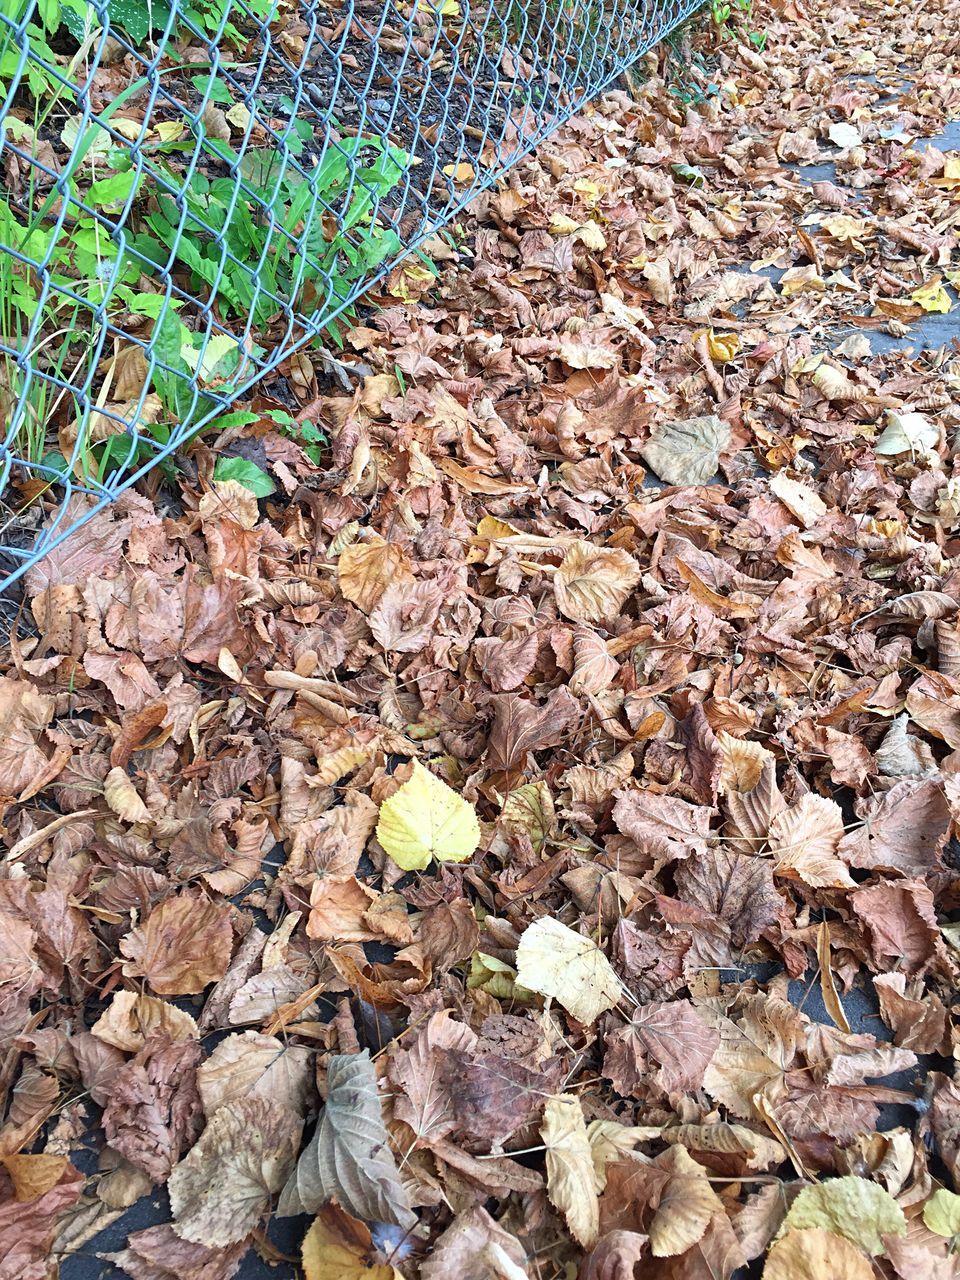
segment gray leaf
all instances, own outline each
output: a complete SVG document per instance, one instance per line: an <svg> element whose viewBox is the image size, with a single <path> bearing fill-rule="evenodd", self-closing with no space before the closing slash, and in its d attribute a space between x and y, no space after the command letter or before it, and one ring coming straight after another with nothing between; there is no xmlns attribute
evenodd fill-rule
<svg viewBox="0 0 960 1280"><path fill-rule="evenodd" d="M317 1212L327 1202L334 1199L343 1209L364 1220L393 1223L408 1230L417 1222L388 1144L388 1135L383 1122L375 1072L367 1050L360 1054L332 1056L328 1068L326 1105L317 1130L280 1196L278 1212L282 1217Z"/></svg>
<svg viewBox="0 0 960 1280"><path fill-rule="evenodd" d="M727 448L730 436L730 425L714 415L658 423L653 426L650 439L641 450L641 456L664 482L678 486L706 484L711 481L718 468L720 454Z"/></svg>

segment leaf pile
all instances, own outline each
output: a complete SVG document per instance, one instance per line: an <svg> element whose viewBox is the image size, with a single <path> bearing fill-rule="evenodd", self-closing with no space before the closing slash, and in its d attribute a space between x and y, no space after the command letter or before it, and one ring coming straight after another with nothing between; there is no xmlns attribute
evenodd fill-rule
<svg viewBox="0 0 960 1280"><path fill-rule="evenodd" d="M915 341L873 350L864 334L902 336L929 311L956 306L960 157L922 142L960 112L958 7L788 4L768 20L765 54L729 38L705 43L719 92L678 97L654 65L636 101L618 89L559 133L475 209L469 239L429 294L386 304L347 337L369 372L355 390L328 393L302 378L302 421L320 422L332 441L324 469L272 427L266 391L236 441L273 472L279 496L261 503L197 448L197 480L170 510L128 493L34 570L0 685L0 1029L0 1276L44 1280L138 1201L166 1187L171 1214L108 1256L132 1280L245 1275L273 1217L310 1214L300 1261L306 1278L728 1280L748 1267L768 1280L946 1279L960 1275L957 877L960 812L960 358ZM830 161L837 179L809 181L803 166Z"/></svg>

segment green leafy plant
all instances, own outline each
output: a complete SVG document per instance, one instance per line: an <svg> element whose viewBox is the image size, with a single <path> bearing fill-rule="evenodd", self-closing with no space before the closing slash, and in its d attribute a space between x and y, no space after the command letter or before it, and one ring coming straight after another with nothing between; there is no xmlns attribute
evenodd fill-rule
<svg viewBox="0 0 960 1280"><path fill-rule="evenodd" d="M174 166L161 158L157 165L170 189L182 191L178 199L163 191L154 196L144 219L145 230L132 239L138 253L161 269L172 259L190 272L191 289L207 287L227 316L252 315L256 325L265 324L282 304L291 303L308 315L326 306L331 297L347 297L354 285L402 247L396 232L378 226L373 218L374 205L398 184L410 161L406 153L381 138L365 137L346 140L328 154L308 182L299 172L272 176L278 160L272 152L252 151L242 158L225 143L203 140L212 171L228 160L240 166L243 179L212 177L196 170L186 185Z"/></svg>

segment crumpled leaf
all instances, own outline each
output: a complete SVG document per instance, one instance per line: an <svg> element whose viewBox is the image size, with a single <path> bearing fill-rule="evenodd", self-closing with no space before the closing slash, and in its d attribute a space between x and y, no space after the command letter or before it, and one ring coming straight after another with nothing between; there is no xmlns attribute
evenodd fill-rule
<svg viewBox="0 0 960 1280"><path fill-rule="evenodd" d="M480 844L480 829L474 807L418 762L414 760L412 777L381 805L376 831L377 839L394 862L405 871L427 868L431 860L461 862L471 857Z"/></svg>
<svg viewBox="0 0 960 1280"><path fill-rule="evenodd" d="M541 995L553 997L579 1022L590 1025L603 1012L614 1007L623 995L621 983L609 962L596 944L551 917L543 917L527 927L517 949L517 980L520 985Z"/></svg>
<svg viewBox="0 0 960 1280"><path fill-rule="evenodd" d="M326 1201L333 1200L355 1216L368 1221L389 1222L408 1230L417 1222L390 1149L382 1115L376 1075L367 1050L359 1054L331 1056L328 1066L326 1103L314 1137L303 1152L279 1199L278 1213L289 1217L304 1212L317 1213Z"/></svg>
<svg viewBox="0 0 960 1280"><path fill-rule="evenodd" d="M627 552L619 548L603 548L578 540L566 553L552 580L558 607L565 616L579 623L599 623L616 616L630 593L640 580L641 573L639 565Z"/></svg>
<svg viewBox="0 0 960 1280"><path fill-rule="evenodd" d="M714 415L656 423L651 429L651 437L640 450L644 460L664 483L680 486L709 484L718 471L720 455L727 450L730 439L730 425Z"/></svg>
<svg viewBox="0 0 960 1280"><path fill-rule="evenodd" d="M111 809L123 820L132 823L143 823L151 821L151 813L136 790L132 781L123 768L116 766L108 774L103 783L104 798Z"/></svg>
<svg viewBox="0 0 960 1280"><path fill-rule="evenodd" d="M233 935L228 908L217 906L202 894L185 891L180 896L167 898L149 914L143 924L134 929L121 940L120 950L127 958L122 970L127 977L144 977L158 995L184 995L201 993L210 983L221 980L228 967L233 944Z"/></svg>
<svg viewBox="0 0 960 1280"><path fill-rule="evenodd" d="M128 1052L137 1052L151 1035L167 1035L174 1040L199 1039L199 1030L196 1022L188 1013L165 1001L128 991L118 991L105 1011L91 1029L91 1034L109 1045Z"/></svg>
<svg viewBox="0 0 960 1280"><path fill-rule="evenodd" d="M276 1038L249 1030L228 1036L219 1042L197 1071L197 1085L205 1114L208 1121L219 1107L247 1096L261 1096L283 1104L302 1116L305 1111L314 1057L307 1047L287 1044Z"/></svg>
<svg viewBox="0 0 960 1280"><path fill-rule="evenodd" d="M184 1240L177 1235L172 1225L165 1223L129 1234L123 1251L101 1255L124 1270L134 1280L230 1280L237 1272L249 1246L245 1239L224 1249L209 1248L205 1245Z"/></svg>
<svg viewBox="0 0 960 1280"><path fill-rule="evenodd" d="M803 1188L790 1208L784 1223L785 1230L819 1228L843 1236L858 1248L872 1255L884 1253L883 1235L904 1235L908 1229L903 1209L887 1190L866 1178L847 1175Z"/></svg>
<svg viewBox="0 0 960 1280"><path fill-rule="evenodd" d="M437 1240L429 1256L421 1265L421 1280L449 1280L453 1276L459 1280L529 1280L533 1272L528 1268L526 1255L519 1241L496 1222L482 1206L474 1205L456 1216L453 1222Z"/></svg>
<svg viewBox="0 0 960 1280"><path fill-rule="evenodd" d="M547 1189L550 1200L563 1214L572 1234L586 1248L591 1248L596 1241L599 1231L599 1206L593 1156L579 1099L573 1094L562 1094L546 1099L540 1132L546 1148Z"/></svg>
<svg viewBox="0 0 960 1280"><path fill-rule="evenodd" d="M174 1229L181 1238L210 1247L226 1247L238 1243L257 1227L271 1204L272 1195L282 1187L295 1162L302 1128L302 1119L286 1106L252 1094L221 1106L212 1116L198 1142L174 1169L167 1184L174 1217Z"/></svg>

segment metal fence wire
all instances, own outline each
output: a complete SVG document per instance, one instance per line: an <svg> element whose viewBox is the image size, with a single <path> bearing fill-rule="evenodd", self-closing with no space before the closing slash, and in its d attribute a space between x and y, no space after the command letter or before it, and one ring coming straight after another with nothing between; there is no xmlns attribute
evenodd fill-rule
<svg viewBox="0 0 960 1280"><path fill-rule="evenodd" d="M76 528L219 415L302 344L331 337L331 321L350 313L359 296L695 10L703 0L355 0L341 4L246 0L0 0L0 488L0 588L7 586Z"/></svg>

